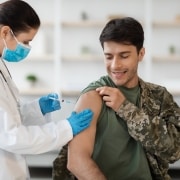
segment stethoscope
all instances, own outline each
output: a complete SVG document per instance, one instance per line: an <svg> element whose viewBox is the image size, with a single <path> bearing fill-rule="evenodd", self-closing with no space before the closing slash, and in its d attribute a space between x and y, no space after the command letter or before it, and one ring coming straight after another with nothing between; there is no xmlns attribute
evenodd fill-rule
<svg viewBox="0 0 180 180"><path fill-rule="evenodd" d="M3 72L0 70L0 72L5 82L7 83L7 81L5 77Z"/></svg>
<svg viewBox="0 0 180 180"><path fill-rule="evenodd" d="M0 61L2 61L3 64L9 76L9 81L8 79L4 74L2 70L0 68L0 74L1 74L9 89L12 95L12 96L14 99L17 105L17 108L21 118L22 118L21 115L20 106L20 102L18 98L12 88L12 84L10 83L11 75L5 63L1 58Z"/></svg>

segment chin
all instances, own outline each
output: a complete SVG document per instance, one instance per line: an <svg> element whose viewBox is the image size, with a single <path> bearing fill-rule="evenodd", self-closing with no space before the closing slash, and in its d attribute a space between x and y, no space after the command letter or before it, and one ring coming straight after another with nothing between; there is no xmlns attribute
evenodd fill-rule
<svg viewBox="0 0 180 180"><path fill-rule="evenodd" d="M118 80L113 80L114 84L117 86L124 86L125 84L126 83Z"/></svg>

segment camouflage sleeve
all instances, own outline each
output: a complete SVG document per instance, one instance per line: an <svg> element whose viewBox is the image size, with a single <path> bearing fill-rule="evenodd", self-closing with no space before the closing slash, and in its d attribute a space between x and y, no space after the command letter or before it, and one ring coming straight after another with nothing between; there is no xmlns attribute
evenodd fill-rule
<svg viewBox="0 0 180 180"><path fill-rule="evenodd" d="M140 141L146 150L153 154L162 158L167 162L172 163L180 158L180 109L177 105L173 100L171 95L168 93L164 93L162 102L159 109L155 106L150 108L149 104L145 107L139 108L127 100L123 103L117 112L117 114L127 122L128 130L130 134L135 140Z"/></svg>
<svg viewBox="0 0 180 180"><path fill-rule="evenodd" d="M67 145L63 146L61 150L58 155L53 162L52 173L52 179L55 180L77 180L75 176L67 169L67 159L68 153L67 155L68 151L68 143Z"/></svg>

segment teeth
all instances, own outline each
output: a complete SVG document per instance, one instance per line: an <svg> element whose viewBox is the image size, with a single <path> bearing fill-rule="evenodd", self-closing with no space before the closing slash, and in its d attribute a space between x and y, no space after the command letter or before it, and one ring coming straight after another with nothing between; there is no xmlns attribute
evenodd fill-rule
<svg viewBox="0 0 180 180"><path fill-rule="evenodd" d="M123 72L113 72L118 74L119 73L124 73L126 71L121 71Z"/></svg>

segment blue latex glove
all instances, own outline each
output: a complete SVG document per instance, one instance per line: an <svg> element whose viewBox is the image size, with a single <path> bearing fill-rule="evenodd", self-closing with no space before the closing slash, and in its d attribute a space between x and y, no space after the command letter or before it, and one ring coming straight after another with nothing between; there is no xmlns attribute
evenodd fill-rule
<svg viewBox="0 0 180 180"><path fill-rule="evenodd" d="M93 113L90 109L86 109L78 113L74 112L74 111L72 112L70 117L66 119L69 121L69 122L72 128L73 134L74 135L76 135L85 129L88 128L92 120L93 114Z"/></svg>
<svg viewBox="0 0 180 180"><path fill-rule="evenodd" d="M47 113L55 111L60 109L61 108L59 99L58 98L58 94L54 93L50 93L52 94L48 94L47 96L43 96L39 99L39 103L42 114L45 115Z"/></svg>

